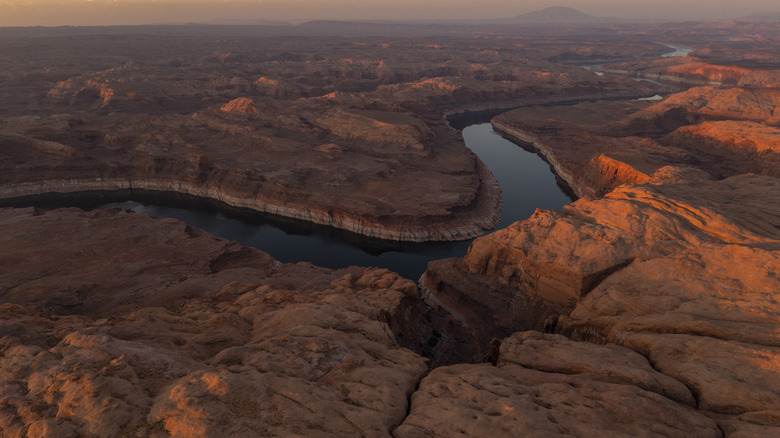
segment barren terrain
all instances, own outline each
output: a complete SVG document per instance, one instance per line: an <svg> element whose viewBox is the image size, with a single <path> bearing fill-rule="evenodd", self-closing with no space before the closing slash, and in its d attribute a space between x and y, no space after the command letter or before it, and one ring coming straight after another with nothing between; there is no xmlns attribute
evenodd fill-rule
<svg viewBox="0 0 780 438"><path fill-rule="evenodd" d="M215 237L178 221L126 211L0 207L0 436L61 437L375 436L379 437L564 436L766 437L780 435L780 165L777 76L780 28L770 23L569 26L542 31L509 25L441 30L443 36L423 37L421 28L400 37L381 25L311 23L304 31L322 36L267 35L267 28L190 28L1 30L3 69L0 78L0 193L8 205L21 196L84 191L161 191L185 193L395 240L452 240L477 236L494 225L500 208L499 189L489 173L443 116L461 110L520 107L493 118L494 128L539 153L581 199L558 211L539 210L531 217L475 240L462 258L433 261L418 284L379 267L355 267L334 271L306 263L282 264L260 250ZM664 60L659 56L669 49L658 41L696 48L691 58ZM577 65L610 62L589 70ZM633 100L658 94L662 100Z"/></svg>

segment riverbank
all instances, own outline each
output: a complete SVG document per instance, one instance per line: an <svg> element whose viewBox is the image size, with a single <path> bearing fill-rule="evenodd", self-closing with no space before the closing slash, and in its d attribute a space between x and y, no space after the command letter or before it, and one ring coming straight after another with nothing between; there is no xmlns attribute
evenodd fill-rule
<svg viewBox="0 0 780 438"><path fill-rule="evenodd" d="M446 201L440 203L441 207L431 209L436 215L425 215L425 209L420 210L422 215L412 216L419 208L415 207L406 212L396 208L394 213L363 214L348 211L338 205L318 206L318 200L307 195L305 199L316 202L305 204L295 201L294 196L278 190L279 183L259 185L255 171L237 169L226 172L208 158L188 157L180 163L170 157L163 157L165 165L152 164L156 169L152 171L110 165L97 171L93 166L90 172L106 175L124 173L129 176L122 178L66 178L23 183L6 182L0 190L0 197L6 205L12 204L14 198L41 196L48 194L73 194L89 192L148 191L175 193L200 197L222 203L228 206L247 209L261 213L268 213L336 228L372 238L402 242L459 241L472 239L495 227L501 216L501 189L493 176L477 156L472 157L478 182L476 192L470 197L458 202ZM635 93L608 93L599 95L569 96L525 99L514 108L534 105L569 105L600 99L629 99L635 97ZM553 170L558 173L559 180L570 184L571 178L562 167L551 163ZM63 153L50 142L42 145L35 144L36 149L55 150L61 157ZM464 119L485 117L483 113L476 112L477 116L462 113ZM162 178L160 173L176 171L176 177ZM435 154L439 156L454 148L450 145ZM79 155L72 151L64 154L66 159ZM342 154L341 150L327 149L327 153ZM451 126L446 129L449 137L455 132ZM482 107L472 105L461 107L473 109ZM494 109L487 112L493 114L503 111ZM442 144L441 139L435 142L434 148ZM545 160L555 159L543 154ZM269 186L273 189L269 191L264 186ZM574 190L575 196L582 196ZM155 157L154 164L160 160ZM141 157L146 160L152 157Z"/></svg>
<svg viewBox="0 0 780 438"><path fill-rule="evenodd" d="M470 241L407 242L372 238L325 225L269 214L261 214L249 209L231 207L218 201L208 202L202 197L177 194L173 192L144 191L136 187L131 190L108 192L85 192L15 199L13 206L36 206L47 209L75 206L88 211L98 208L115 208L130 209L156 217L174 218L222 238L233 240L269 253L276 259L286 263L307 261L319 266L336 269L352 266L382 266L411 279L420 278L429 261L460 256L466 253ZM534 153L518 146L494 132L488 123L468 126L462 131L465 144L485 164L502 187L502 215L497 227L502 227L530 216L536 208L559 209L571 200L559 189L548 165Z"/></svg>
<svg viewBox="0 0 780 438"><path fill-rule="evenodd" d="M505 122L494 119L490 123L496 131L518 142L529 145L533 148L535 152L547 162L552 168L556 177L561 179L566 185L569 190L578 198L585 196L586 191L580 185L576 183L575 174L570 170L562 165L553 149L544 143L537 137L530 133L516 128Z"/></svg>
<svg viewBox="0 0 780 438"><path fill-rule="evenodd" d="M0 187L0 198L7 204L13 204L13 198L26 198L29 203L31 197L53 194L75 194L89 192L106 195L116 192L131 193L135 190L189 195L220 202L228 206L247 209L262 213L268 213L336 228L377 239L411 242L467 240L483 234L484 230L493 228L500 220L501 210L500 187L485 165L476 158L480 180L479 189L472 206L473 217L462 215L454 222L439 224L432 220L430 225L418 224L426 218L419 218L415 221L400 219L400 223L387 222L381 223L375 218L360 216L338 211L312 208L274 200L260 194L250 197L215 188L172 180L140 180L101 178L81 180L77 179L46 181L38 183L11 184Z"/></svg>

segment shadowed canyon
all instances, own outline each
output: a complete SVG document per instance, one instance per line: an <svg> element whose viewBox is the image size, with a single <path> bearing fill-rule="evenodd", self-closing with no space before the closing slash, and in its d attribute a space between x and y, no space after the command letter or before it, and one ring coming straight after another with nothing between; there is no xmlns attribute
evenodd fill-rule
<svg viewBox="0 0 780 438"><path fill-rule="evenodd" d="M246 437L267 436L356 437L555 436L764 437L780 435L780 26L769 20L707 23L503 23L430 26L382 23L315 22L294 26L165 26L0 28L0 382L0 437ZM430 261L421 278L406 278L382 266L318 267L305 258L284 264L263 250L262 241L247 247L176 219L153 217L126 209L48 208L49 201L201 198L220 209L341 230L339 235L396 245L471 242L461 255ZM558 209L538 209L529 217L502 217L502 192L542 190L533 185L503 188L484 161L465 144L461 129L477 119L488 119L496 133L541 157L574 201Z"/></svg>

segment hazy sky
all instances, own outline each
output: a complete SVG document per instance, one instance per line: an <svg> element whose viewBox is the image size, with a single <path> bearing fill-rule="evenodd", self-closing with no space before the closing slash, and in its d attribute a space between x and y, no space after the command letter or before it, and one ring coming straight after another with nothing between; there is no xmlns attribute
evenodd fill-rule
<svg viewBox="0 0 780 438"><path fill-rule="evenodd" d="M569 6L592 15L627 18L695 19L717 19L769 12L780 13L780 0L563 0L557 3L546 0L0 0L0 26L142 24L233 21L239 23L263 20L299 22L314 19L379 19L388 20L411 19L476 19L509 17L550 6Z"/></svg>

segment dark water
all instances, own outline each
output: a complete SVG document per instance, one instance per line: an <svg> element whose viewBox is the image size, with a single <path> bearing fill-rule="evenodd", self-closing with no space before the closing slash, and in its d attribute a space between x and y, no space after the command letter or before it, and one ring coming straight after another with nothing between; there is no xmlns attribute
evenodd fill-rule
<svg viewBox="0 0 780 438"><path fill-rule="evenodd" d="M120 195L88 195L79 201L72 198L45 205L35 202L41 208L68 205L87 209L121 207L157 217L176 218L219 237L237 241L267 252L281 262L310 262L319 266L338 268L354 265L384 267L399 273L407 278L418 280L430 260L463 256L471 241L453 242L404 243L378 240L331 228L269 215L260 215L243 210L229 208L189 197L148 193L144 194ZM504 202L502 218L498 228L503 228L515 221L529 217L536 208L558 209L572 201L559 186L549 166L537 154L527 151L498 135L487 122L464 127L463 134L467 146L483 160L501 185Z"/></svg>

